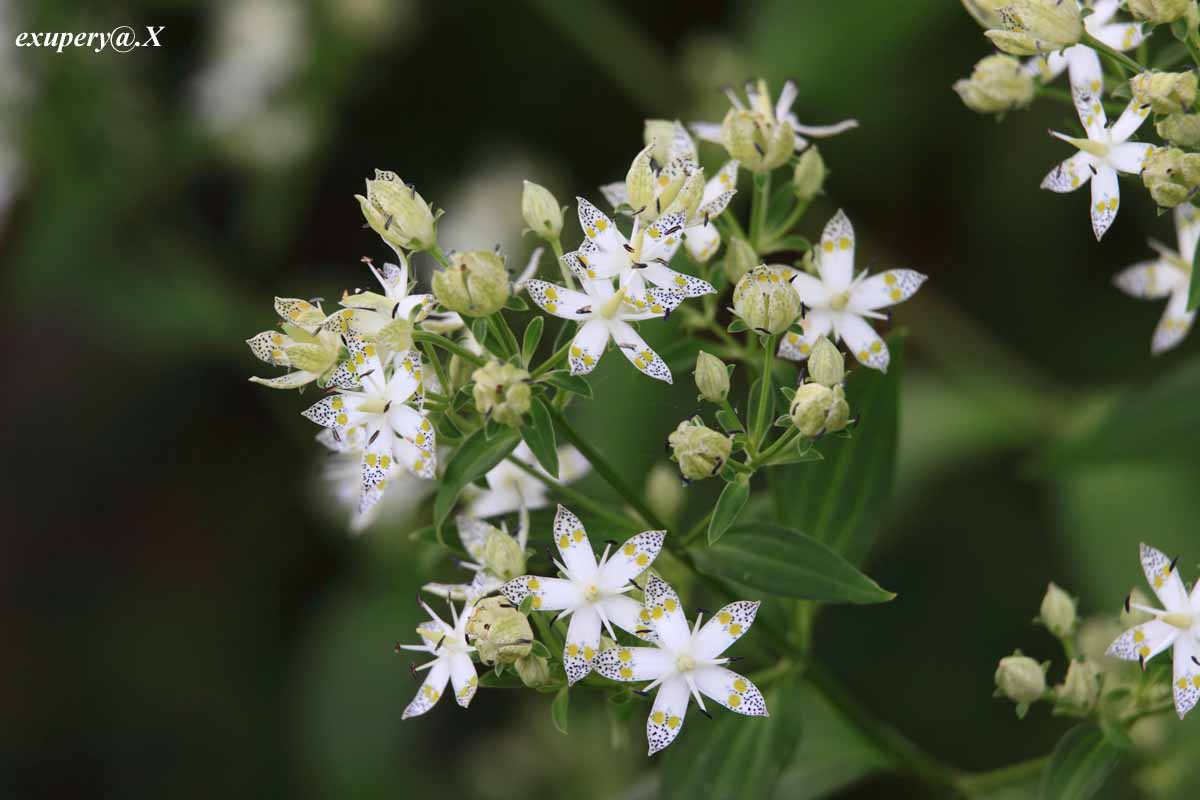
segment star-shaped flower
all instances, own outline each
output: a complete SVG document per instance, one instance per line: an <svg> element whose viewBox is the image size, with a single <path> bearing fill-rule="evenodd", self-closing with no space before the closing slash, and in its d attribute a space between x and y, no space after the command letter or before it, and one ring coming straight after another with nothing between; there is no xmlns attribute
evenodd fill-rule
<svg viewBox="0 0 1200 800"><path fill-rule="evenodd" d="M757 613L760 602L740 601L727 605L701 627L702 615L698 615L694 626L690 630L676 592L663 580L652 574L648 579L645 594L645 612L657 640L654 647L616 647L604 650L596 660L596 671L605 677L618 681L651 682L642 692L658 689L647 724L647 734L650 756L668 746L681 731L690 698L694 697L702 712L706 713L703 695L738 713L753 716L768 716L765 700L757 687L747 678L724 667L731 660L721 655L749 629Z"/></svg>
<svg viewBox="0 0 1200 800"><path fill-rule="evenodd" d="M648 531L638 534L616 548L610 558L611 542L598 563L582 524L576 516L560 505L554 523L554 542L563 561L554 563L564 578L553 578L527 575L512 580L500 587L500 592L516 606L532 594L532 609L542 611L561 611L560 617L570 616L563 661L569 684L574 684L588 674L599 651L602 627L615 639L614 625L635 635L641 626L639 616L643 606L624 594L636 587L630 582L654 561L663 546L665 531Z"/></svg>
<svg viewBox="0 0 1200 800"><path fill-rule="evenodd" d="M378 270L368 258L364 261L383 289L383 293L359 290L344 294L339 304L348 310L341 313L350 320L350 325L369 340L377 342L381 330L396 320L404 320L411 324L420 323L423 328L440 333L450 332L464 326L461 317L453 312L432 313L436 303L432 294L410 294L408 261L398 249L399 265L386 263Z"/></svg>
<svg viewBox="0 0 1200 800"><path fill-rule="evenodd" d="M266 363L291 369L290 373L274 378L251 377L249 381L280 390L298 388L313 382L326 380L336 364L339 351L338 326L329 323L334 319L325 315L319 303L293 298L275 298L275 309L281 320L281 330L264 331L246 341L254 355Z"/></svg>
<svg viewBox="0 0 1200 800"><path fill-rule="evenodd" d="M450 607L452 624L447 624L422 601L421 606L431 618L416 629L423 645L397 645L401 649L434 654L434 659L415 668L414 671L430 670L413 700L403 711L402 720L426 713L439 701L448 682L452 683L457 703L464 708L468 707L478 687L478 677L470 655L476 649L467 643L466 626L471 614L471 606L465 606L461 615L457 614L451 602Z"/></svg>
<svg viewBox="0 0 1200 800"><path fill-rule="evenodd" d="M1090 2L1081 6L1092 6L1093 12L1084 18L1084 27L1088 34L1115 50L1128 51L1138 46L1146 38L1142 24L1137 22L1112 22L1119 10L1120 0L1097 0L1094 4ZM1067 69L1069 51L1075 48L1091 49L1084 45L1074 45L1070 48L1034 57L1025 62L1025 69L1031 76L1040 76L1046 84L1055 79Z"/></svg>
<svg viewBox="0 0 1200 800"><path fill-rule="evenodd" d="M506 459L486 473L485 479L488 489L479 489L472 484L464 491L468 499L465 512L472 517L484 519L516 512L523 507L533 511L549 504L548 489L545 483ZM559 472L554 478L561 483L567 484L582 478L590 469L590 464L573 446L565 446L558 449ZM546 474L527 445L522 441L509 457L520 461L536 472Z"/></svg>
<svg viewBox="0 0 1200 800"><path fill-rule="evenodd" d="M374 345L366 344L359 335L349 331L343 337L352 359L340 364L329 382L339 389L304 411L303 416L332 431L337 438L346 437L350 429L361 427L364 438L362 453L362 490L358 513L364 514L380 499L397 462L419 477L433 479L436 467L435 432L423 412L423 394L420 355L415 351L399 352L383 363Z"/></svg>
<svg viewBox="0 0 1200 800"><path fill-rule="evenodd" d="M859 122L851 118L828 126L812 126L801 124L791 108L799 93L794 81L788 79L783 86L772 112L775 121L789 125L795 134L795 149L798 153L809 144L802 134L817 138L826 138L856 128ZM732 106L737 110L754 109L761 106L770 107L769 98L758 82L749 81L744 85L748 103L744 104L741 99L729 86L724 91ZM699 139L722 145L722 123L692 122L689 126Z"/></svg>
<svg viewBox="0 0 1200 800"><path fill-rule="evenodd" d="M1154 619L1127 630L1110 645L1107 654L1126 660L1138 661L1144 667L1150 659L1169 648L1174 647L1173 691L1176 710L1181 719L1195 706L1200 697L1200 580L1189 597L1175 562L1170 560L1161 552L1145 544L1140 544L1140 558L1144 573L1164 609L1149 608L1126 599L1126 609L1134 608L1152 615Z"/></svg>
<svg viewBox="0 0 1200 800"><path fill-rule="evenodd" d="M865 318L886 319L878 310L898 303L912 296L926 280L926 276L913 270L895 269L868 278L865 271L854 277L855 237L853 226L840 209L824 228L816 261L818 275L796 272L791 281L807 311L802 322L803 334L786 333L780 342L778 355L793 360L806 360L817 339L823 335L834 341L841 339L859 363L885 372L890 359L886 344Z"/></svg>
<svg viewBox="0 0 1200 800"><path fill-rule="evenodd" d="M531 299L543 310L555 316L581 323L569 352L570 374L586 374L592 371L603 355L610 339L614 340L622 353L640 372L671 384L673 378L667 365L641 338L630 322L663 317L683 299L682 293L654 288L648 290L646 299L640 308L627 298L628 289L623 288L615 292L608 280L583 280L583 292L571 290L543 281L534 279L529 281L526 288Z"/></svg>
<svg viewBox="0 0 1200 800"><path fill-rule="evenodd" d="M1126 141L1143 123L1150 111L1150 105L1136 95L1117 121L1109 128L1102 103L1103 77L1099 59L1095 51L1088 48L1071 47L1066 50L1073 98L1079 118L1087 134L1086 139L1074 138L1052 131L1052 135L1074 145L1080 151L1054 168L1043 180L1041 187L1059 193L1072 192L1090 179L1092 200L1090 211L1095 237L1099 241L1114 221L1118 212L1120 192L1117 172L1136 174L1142 170L1145 159L1155 151L1154 145Z"/></svg>
<svg viewBox="0 0 1200 800"><path fill-rule="evenodd" d="M1149 243L1159 254L1158 259L1136 263L1114 277L1114 284L1131 296L1146 299L1170 298L1152 339L1152 353L1157 354L1164 352L1180 343L1192 326L1196 312L1187 310L1187 301L1197 243L1200 239L1200 213L1188 202L1175 208L1174 213L1178 250L1172 250L1154 241Z"/></svg>
<svg viewBox="0 0 1200 800"><path fill-rule="evenodd" d="M461 601L471 601L493 593L507 581L524 572L524 554L528 543L529 519L527 508L522 507L519 511L518 533L513 538L505 528L499 528L467 515L458 515L455 520L459 538L472 561L459 562L460 566L475 572L470 583L451 584L428 583L423 586L423 590L439 596Z"/></svg>
<svg viewBox="0 0 1200 800"><path fill-rule="evenodd" d="M381 517L397 520L407 519L437 487L435 482L422 479L406 471L393 471L381 501L363 513L357 513L362 491L362 461L365 436L363 427L353 427L336 436L332 428L321 429L314 438L331 452L323 464L321 473L327 488L339 507L350 512L349 533L361 535Z"/></svg>

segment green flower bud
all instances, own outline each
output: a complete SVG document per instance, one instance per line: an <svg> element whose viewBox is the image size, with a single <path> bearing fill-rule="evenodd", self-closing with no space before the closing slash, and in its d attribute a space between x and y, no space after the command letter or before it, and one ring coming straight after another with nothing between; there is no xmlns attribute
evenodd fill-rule
<svg viewBox="0 0 1200 800"><path fill-rule="evenodd" d="M525 574L526 558L524 552L515 538L502 530L492 527L487 533L484 541L483 566L505 581L507 581Z"/></svg>
<svg viewBox="0 0 1200 800"><path fill-rule="evenodd" d="M1076 610L1076 601L1057 585L1051 582L1048 587L1041 604L1038 621L1056 637L1062 639L1069 636L1073 633L1077 619Z"/></svg>
<svg viewBox="0 0 1200 800"><path fill-rule="evenodd" d="M999 13L999 9L1008 4L1011 0L962 0L964 7L984 29L1002 28L1002 20Z"/></svg>
<svg viewBox="0 0 1200 800"><path fill-rule="evenodd" d="M677 122L671 120L653 119L647 119L644 125L644 145L651 148L649 153L657 163L661 165L667 164L670 158L670 145L675 135Z"/></svg>
<svg viewBox="0 0 1200 800"><path fill-rule="evenodd" d="M822 192L827 173L827 169L816 145L811 145L801 155L794 170L792 182L793 193L800 202L807 202Z"/></svg>
<svg viewBox="0 0 1200 800"><path fill-rule="evenodd" d="M1155 125L1157 133L1165 140L1179 147L1195 148L1200 146L1200 114L1191 114L1175 113L1158 120Z"/></svg>
<svg viewBox="0 0 1200 800"><path fill-rule="evenodd" d="M729 240L726 249L726 256L723 263L723 267L729 282L735 284L752 268L761 263L755 250L745 239L734 237Z"/></svg>
<svg viewBox="0 0 1200 800"><path fill-rule="evenodd" d="M408 186L394 173L377 169L375 180L367 179L367 196L356 195L368 224L374 230L386 241L396 247L408 250L423 250L435 245L434 215L430 207L416 191Z"/></svg>
<svg viewBox="0 0 1200 800"><path fill-rule="evenodd" d="M789 416L803 437L812 437L824 431L826 421L833 404L833 393L831 389L819 383L807 383L798 387L789 407Z"/></svg>
<svg viewBox="0 0 1200 800"><path fill-rule="evenodd" d="M413 326L409 319L397 318L383 326L376 335L379 343L394 353L413 349L413 340L412 336Z"/></svg>
<svg viewBox="0 0 1200 800"><path fill-rule="evenodd" d="M1076 43L1082 38L1084 31L1080 4L1061 0L1014 0L998 9L1003 30L988 30L985 35L1000 49L1008 54L1025 56L1039 54L1061 49Z"/></svg>
<svg viewBox="0 0 1200 800"><path fill-rule="evenodd" d="M703 168L696 168L686 176L674 197L664 209L664 213L683 213L688 220L695 218L702 199L705 187L705 174Z"/></svg>
<svg viewBox="0 0 1200 800"><path fill-rule="evenodd" d="M1188 200L1200 183L1200 154L1187 153L1175 148L1158 148L1145 160L1142 175L1144 184L1157 204L1164 208L1174 207Z"/></svg>
<svg viewBox="0 0 1200 800"><path fill-rule="evenodd" d="M531 654L533 635L528 619L504 597L490 597L478 602L466 626L467 637L476 648L482 663L489 665L497 663L512 664Z"/></svg>
<svg viewBox="0 0 1200 800"><path fill-rule="evenodd" d="M664 463L657 463L650 471L647 477L645 493L647 502L652 510L662 519L669 521L674 519L684 501L684 494L677 472Z"/></svg>
<svg viewBox="0 0 1200 800"><path fill-rule="evenodd" d="M681 473L685 480L700 480L716 476L732 451L732 438L706 427L698 418L681 422L668 438L668 443L672 451L672 457L679 465Z"/></svg>
<svg viewBox="0 0 1200 800"><path fill-rule="evenodd" d="M1194 105L1197 92L1197 76L1192 70L1180 73L1160 72L1146 72L1135 76L1129 81L1134 96L1145 102L1149 102L1153 111L1158 114L1171 114L1188 110Z"/></svg>
<svg viewBox="0 0 1200 800"><path fill-rule="evenodd" d="M556 239L560 236L563 225L562 207L550 191L538 184L525 180L522 198L522 214L527 226L539 236L548 241Z"/></svg>
<svg viewBox="0 0 1200 800"><path fill-rule="evenodd" d="M1027 73L1017 59L1004 55L993 55L978 61L969 79L958 80L953 86L967 107L979 113L1000 113L1028 106L1035 95L1035 85L1033 77Z"/></svg>
<svg viewBox="0 0 1200 800"><path fill-rule="evenodd" d="M787 274L782 268L760 265L745 274L736 285L733 295L734 311L754 330L775 335L786 330L796 319L800 310L799 297L791 285Z"/></svg>
<svg viewBox="0 0 1200 800"><path fill-rule="evenodd" d="M832 387L833 399L826 421L825 427L826 433L835 433L845 429L849 422L849 406L845 396L843 387L839 384Z"/></svg>
<svg viewBox="0 0 1200 800"><path fill-rule="evenodd" d="M812 380L827 387L831 387L842 382L845 376L844 357L838 348L824 336L820 336L814 344L808 360L808 373Z"/></svg>
<svg viewBox="0 0 1200 800"><path fill-rule="evenodd" d="M506 303L511 293L509 278L503 259L493 251L477 250L453 254L449 268L434 273L432 283L435 296L442 305L451 310L467 316L482 317L500 310Z"/></svg>
<svg viewBox="0 0 1200 800"><path fill-rule="evenodd" d="M547 683L549 679L550 673L547 658L536 656L532 654L518 659L514 663L514 668L525 685L531 688L537 688Z"/></svg>
<svg viewBox="0 0 1200 800"><path fill-rule="evenodd" d="M1018 716L1023 717L1029 706L1043 697L1046 689L1045 673L1050 664L1040 664L1016 650L1013 655L1001 659L995 674L995 681L997 688L997 696L1003 696L1016 703Z"/></svg>
<svg viewBox="0 0 1200 800"><path fill-rule="evenodd" d="M1128 0L1127 9L1135 18L1149 22L1154 25L1172 22L1184 16L1188 11L1190 6L1194 4L1194 0Z"/></svg>
<svg viewBox="0 0 1200 800"><path fill-rule="evenodd" d="M531 391L529 385L530 375L528 371L511 364L492 361L472 372L472 379L475 384L473 392L477 411L484 416L491 415L498 423L515 427L520 427L523 415L530 409Z"/></svg>
<svg viewBox="0 0 1200 800"><path fill-rule="evenodd" d="M757 97L762 98L762 106L751 109L731 108L724 118L722 128L722 141L730 156L754 172L768 172L781 166L791 158L795 145L795 133L790 125L777 119L767 100L769 96L765 81L759 81Z"/></svg>
<svg viewBox="0 0 1200 800"><path fill-rule="evenodd" d="M694 373L696 385L700 393L700 398L716 404L721 403L728 394L730 385L729 374L725 364L718 358L701 350L698 354Z"/></svg>
<svg viewBox="0 0 1200 800"><path fill-rule="evenodd" d="M1092 662L1085 660L1075 660L1070 663L1066 677L1063 683L1056 686L1055 713L1082 716L1087 715L1094 707L1098 699L1100 687L1100 670Z"/></svg>

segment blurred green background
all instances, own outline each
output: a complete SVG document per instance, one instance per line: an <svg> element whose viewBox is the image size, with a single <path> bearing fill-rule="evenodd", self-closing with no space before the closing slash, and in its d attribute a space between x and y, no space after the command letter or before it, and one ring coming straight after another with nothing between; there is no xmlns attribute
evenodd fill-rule
<svg viewBox="0 0 1200 800"><path fill-rule="evenodd" d="M890 605L831 609L818 620L817 651L872 709L941 758L977 770L1045 753L1071 724L1037 708L1023 724L991 694L994 663L1017 646L1042 659L1056 656L1054 641L1030 623L1049 579L1079 595L1085 613L1114 613L1139 576L1135 547L1142 539L1183 557L1186 577L1200 560L1197 425L1146 436L1102 431L1106 454L1032 470L1044 448L1098 414L1109 397L1141 397L1157 377L1197 369L1198 338L1155 360L1148 345L1162 306L1126 298L1109 284L1118 268L1145 257L1147 235L1173 242L1170 227L1135 184L1102 248L1092 238L1084 197L1039 192L1038 181L1067 152L1044 132L1070 118L1069 108L1046 101L1001 123L967 112L949 86L989 50L973 21L951 0L507 3L359 0L81 3L0 1L0 256L9 311L4 322L9 362L3 449L7 508L0 582L7 591L0 791L11 797L403 796L631 798L656 795L638 715L613 731L600 699L574 693L570 737L552 730L548 695L482 691L468 713L444 703L421 720L399 721L415 686L392 644L413 637L419 583L454 570L439 552L406 534L428 520L428 505L354 539L318 481L322 455L299 412L310 400L253 386L245 377L271 371L253 359L242 340L274 324L273 295L334 298L369 279L358 258L388 256L351 197L376 167L395 170L447 213L440 230L447 247L501 246L520 265L534 245L520 238L521 178L544 182L565 202L625 173L646 116L717 120L728 106L717 87L755 75L799 83L798 117L811 125L857 117L860 129L820 143L834 174L800 231L812 238L839 205L859 230L861 268L914 267L932 278L896 319L911 331L895 501L866 570L900 597ZM666 433L697 408L686 365L675 365L676 387L666 391L608 359L592 381L600 402L572 407L579 426L598 434L619 420L629 436L599 444L635 485L659 462ZM806 733L780 796L921 797L815 702L801 720ZM1200 719L1151 723L1151 770L1130 759L1101 797L1194 797ZM164 24L163 48L124 54L13 48L17 32L106 30ZM684 525L711 501L713 486L690 486ZM582 486L607 499L605 485L590 477Z"/></svg>

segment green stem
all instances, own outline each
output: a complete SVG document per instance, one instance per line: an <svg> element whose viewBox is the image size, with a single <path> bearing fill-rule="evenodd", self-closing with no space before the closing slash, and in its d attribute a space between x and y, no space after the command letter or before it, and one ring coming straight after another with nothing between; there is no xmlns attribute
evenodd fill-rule
<svg viewBox="0 0 1200 800"><path fill-rule="evenodd" d="M443 268L449 269L451 265L447 257L438 244L434 243L429 249L428 251Z"/></svg>
<svg viewBox="0 0 1200 800"><path fill-rule="evenodd" d="M572 345L573 339L569 339L561 347L531 373L531 378L535 380L554 369L567 355Z"/></svg>
<svg viewBox="0 0 1200 800"><path fill-rule="evenodd" d="M784 433L755 459L750 462L750 467L756 470L762 467L769 465L771 458L790 443L795 440L799 433L798 428L792 427Z"/></svg>
<svg viewBox="0 0 1200 800"><path fill-rule="evenodd" d="M1133 712L1121 718L1121 723L1126 726L1130 725L1146 717L1152 716L1176 710L1173 701L1155 706L1150 707Z"/></svg>
<svg viewBox="0 0 1200 800"><path fill-rule="evenodd" d="M728 208L715 220L719 224L724 223L728 228L726 238L729 238L728 233L730 232L738 238L745 240L747 239L745 232L736 216Z"/></svg>
<svg viewBox="0 0 1200 800"><path fill-rule="evenodd" d="M413 340L418 343L434 345L459 357L475 366L483 366L486 362L484 358L471 352L458 343L438 334L418 330L413 332ZM448 392L450 386L444 384Z"/></svg>
<svg viewBox="0 0 1200 800"><path fill-rule="evenodd" d="M797 224L806 211L809 205L809 201L798 201L782 224L771 231L763 248L762 253L769 253L773 251L778 240L786 236L791 229Z"/></svg>
<svg viewBox="0 0 1200 800"><path fill-rule="evenodd" d="M657 530L666 530L668 527L649 507L640 495L625 484L599 452L573 429L562 413L556 410L551 410L551 417L561 430L569 442L576 447L596 472L603 479L637 511L644 521Z"/></svg>
<svg viewBox="0 0 1200 800"><path fill-rule="evenodd" d="M509 337L511 336L511 330L507 337L497 318L501 316L497 313L486 316L486 323L493 336L496 345L504 351L498 354L505 361L513 356L514 352L510 347Z"/></svg>
<svg viewBox="0 0 1200 800"><path fill-rule="evenodd" d="M1091 34L1085 33L1082 42L1092 48L1104 53L1127 68L1132 70L1134 74L1138 74L1147 71L1147 68L1131 58L1126 54L1114 49L1092 36Z"/></svg>
<svg viewBox="0 0 1200 800"><path fill-rule="evenodd" d="M559 238L557 237L549 241L552 248L565 286L572 290L576 289L574 277L563 260L564 252Z"/></svg>
<svg viewBox="0 0 1200 800"><path fill-rule="evenodd" d="M1040 775L1049 761L1049 756L1043 756L984 772L962 775L955 783L956 789L970 796L985 794L1016 784L1024 783Z"/></svg>
<svg viewBox="0 0 1200 800"><path fill-rule="evenodd" d="M754 191L752 197L752 202L750 224L750 243L758 252L761 233L766 219L769 202L771 175L768 171L763 173L754 173Z"/></svg>
<svg viewBox="0 0 1200 800"><path fill-rule="evenodd" d="M557 493L574 505L585 508L592 513L616 525L632 529L636 529L640 524L621 514L615 512L609 507L592 499L584 493L564 484L530 465L520 459L510 455L507 460Z"/></svg>
<svg viewBox="0 0 1200 800"><path fill-rule="evenodd" d="M714 511L710 509L681 539L682 546L686 547L706 531Z"/></svg>
<svg viewBox="0 0 1200 800"><path fill-rule="evenodd" d="M769 421L765 420L768 410L768 401L773 388L771 384L771 376L774 360L774 336L764 336L761 342L764 350L762 366L762 372L760 377L761 387L754 419L752 423L753 453L757 459L758 448L770 427Z"/></svg>

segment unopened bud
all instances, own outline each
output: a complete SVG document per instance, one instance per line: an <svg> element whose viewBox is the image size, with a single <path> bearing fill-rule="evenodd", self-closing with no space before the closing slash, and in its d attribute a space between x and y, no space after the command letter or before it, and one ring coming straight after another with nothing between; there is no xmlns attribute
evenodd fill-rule
<svg viewBox="0 0 1200 800"><path fill-rule="evenodd" d="M1136 18L1156 25L1172 22L1184 16L1188 11L1194 0L1128 0L1126 9Z"/></svg>
<svg viewBox="0 0 1200 800"><path fill-rule="evenodd" d="M413 348L412 329L412 323L407 319L397 318L383 326L377 334L378 342L392 352L402 352Z"/></svg>
<svg viewBox="0 0 1200 800"><path fill-rule="evenodd" d="M665 165L670 160L670 145L676 134L678 123L672 120L648 119L644 125L644 145L650 147L650 154L658 164Z"/></svg>
<svg viewBox="0 0 1200 800"><path fill-rule="evenodd" d="M530 654L514 661L514 667L518 675L524 684L531 688L537 688L547 683L550 673L547 658Z"/></svg>
<svg viewBox="0 0 1200 800"><path fill-rule="evenodd" d="M1194 114L1175 113L1158 120L1155 125L1157 133L1168 142L1179 147L1193 148L1200 147L1200 114Z"/></svg>
<svg viewBox="0 0 1200 800"><path fill-rule="evenodd" d="M647 502L651 509L659 518L669 521L674 519L684 501L684 492L677 472L664 463L657 463L650 471L647 477L645 493Z"/></svg>
<svg viewBox="0 0 1200 800"><path fill-rule="evenodd" d="M1034 78L1024 70L1021 63L1013 57L1004 55L993 55L980 60L976 65L970 77L956 82L953 87L968 108L979 113L1000 113L1028 106L1035 94Z"/></svg>
<svg viewBox="0 0 1200 800"><path fill-rule="evenodd" d="M497 528L490 526L484 541L483 566L505 581L524 575L526 562L525 554L516 539L509 534Z"/></svg>
<svg viewBox="0 0 1200 800"><path fill-rule="evenodd" d="M733 295L734 311L751 329L773 335L785 331L797 318L800 308L799 296L791 285L788 273L783 269L761 264L745 274L736 285Z"/></svg>
<svg viewBox="0 0 1200 800"><path fill-rule="evenodd" d="M833 393L831 389L819 383L807 383L798 387L789 407L789 416L802 436L812 437L824 432L826 420L833 403Z"/></svg>
<svg viewBox="0 0 1200 800"><path fill-rule="evenodd" d="M998 9L1008 4L1011 0L962 0L964 7L984 29L1000 28L1003 24Z"/></svg>
<svg viewBox="0 0 1200 800"><path fill-rule="evenodd" d="M1100 671L1092 662L1085 660L1075 660L1070 663L1064 682L1055 687L1055 713L1083 716L1090 712L1097 702L1100 686Z"/></svg>
<svg viewBox="0 0 1200 800"><path fill-rule="evenodd" d="M356 195L368 225L389 243L396 247L408 250L426 250L435 243L434 216L430 207L414 189L408 186L394 173L377 169L375 180L367 179L367 196Z"/></svg>
<svg viewBox="0 0 1200 800"><path fill-rule="evenodd" d="M812 145L801 154L793 173L792 186L794 195L802 202L807 202L822 192L827 173L826 165L816 145Z"/></svg>
<svg viewBox="0 0 1200 800"><path fill-rule="evenodd" d="M730 156L754 172L768 172L781 166L791 158L795 147L795 133L791 125L775 116L765 81L759 80L754 97L757 101L751 109L731 108L724 119L722 126L722 141Z"/></svg>
<svg viewBox="0 0 1200 800"><path fill-rule="evenodd" d="M449 268L435 272L432 281L434 293L440 303L450 310L472 317L483 317L500 310L506 303L511 293L508 273L502 258L492 251L476 250L453 254Z"/></svg>
<svg viewBox="0 0 1200 800"><path fill-rule="evenodd" d="M542 186L525 180L522 198L522 214L527 226L539 236L548 241L556 240L561 234L563 222L562 208L551 192Z"/></svg>
<svg viewBox="0 0 1200 800"><path fill-rule="evenodd" d="M831 388L835 385L841 383L845 376L844 357L838 348L825 336L820 336L814 344L808 360L808 373L812 380L818 383Z"/></svg>
<svg viewBox="0 0 1200 800"><path fill-rule="evenodd" d="M1163 72L1146 72L1135 76L1129 81L1134 97L1144 102L1148 102L1155 114L1173 114L1191 109L1195 102L1197 91L1197 77L1193 70L1179 73Z"/></svg>
<svg viewBox="0 0 1200 800"><path fill-rule="evenodd" d="M678 463L682 476L687 480L700 480L716 476L729 457L732 449L732 438L706 427L698 418L681 422L668 438L668 443L672 451L672 458Z"/></svg>
<svg viewBox="0 0 1200 800"><path fill-rule="evenodd" d="M1174 207L1188 200L1200 184L1200 154L1190 153L1174 148L1157 148L1144 162L1142 176L1144 184L1157 204L1164 208Z"/></svg>
<svg viewBox="0 0 1200 800"><path fill-rule="evenodd" d="M496 663L511 664L530 655L532 648L533 634L527 618L504 597L489 597L478 602L466 626L467 637L476 648L482 663L490 665Z"/></svg>
<svg viewBox="0 0 1200 800"><path fill-rule="evenodd" d="M727 245L725 258L723 264L724 271L729 282L735 284L752 268L761 263L755 250L746 240L738 237L732 237Z"/></svg>
<svg viewBox="0 0 1200 800"><path fill-rule="evenodd" d="M701 350L697 355L696 367L694 372L696 385L700 393L700 398L716 404L720 403L727 397L730 386L729 373L725 364L719 358Z"/></svg>
<svg viewBox="0 0 1200 800"><path fill-rule="evenodd" d="M513 427L520 427L522 416L530 410L531 392L529 385L530 375L528 371L511 364L492 361L472 372L472 379L475 384L473 391L476 409L482 415L489 415L499 423Z"/></svg>
<svg viewBox="0 0 1200 800"><path fill-rule="evenodd" d="M998 10L1001 20L1001 29L987 31L985 35L1001 50L1012 55L1029 56L1062 49L1078 42L1084 34L1080 3L1061 0L1013 0Z"/></svg>
<svg viewBox="0 0 1200 800"><path fill-rule="evenodd" d="M1056 637L1062 639L1071 635L1074 631L1077 617L1076 610L1076 601L1051 581L1041 603L1038 621L1050 631Z"/></svg>
<svg viewBox="0 0 1200 800"><path fill-rule="evenodd" d="M694 219L701 203L705 187L705 174L703 168L694 168L684 179L678 191L665 209L665 213L683 213L686 219Z"/></svg>
<svg viewBox="0 0 1200 800"><path fill-rule="evenodd" d="M1016 703L1018 716L1023 716L1029 705L1041 699L1046 691L1045 672L1049 664L1040 664L1031 658L1024 656L1018 649L1014 654L1000 660L995 676L997 695L1005 697Z"/></svg>

